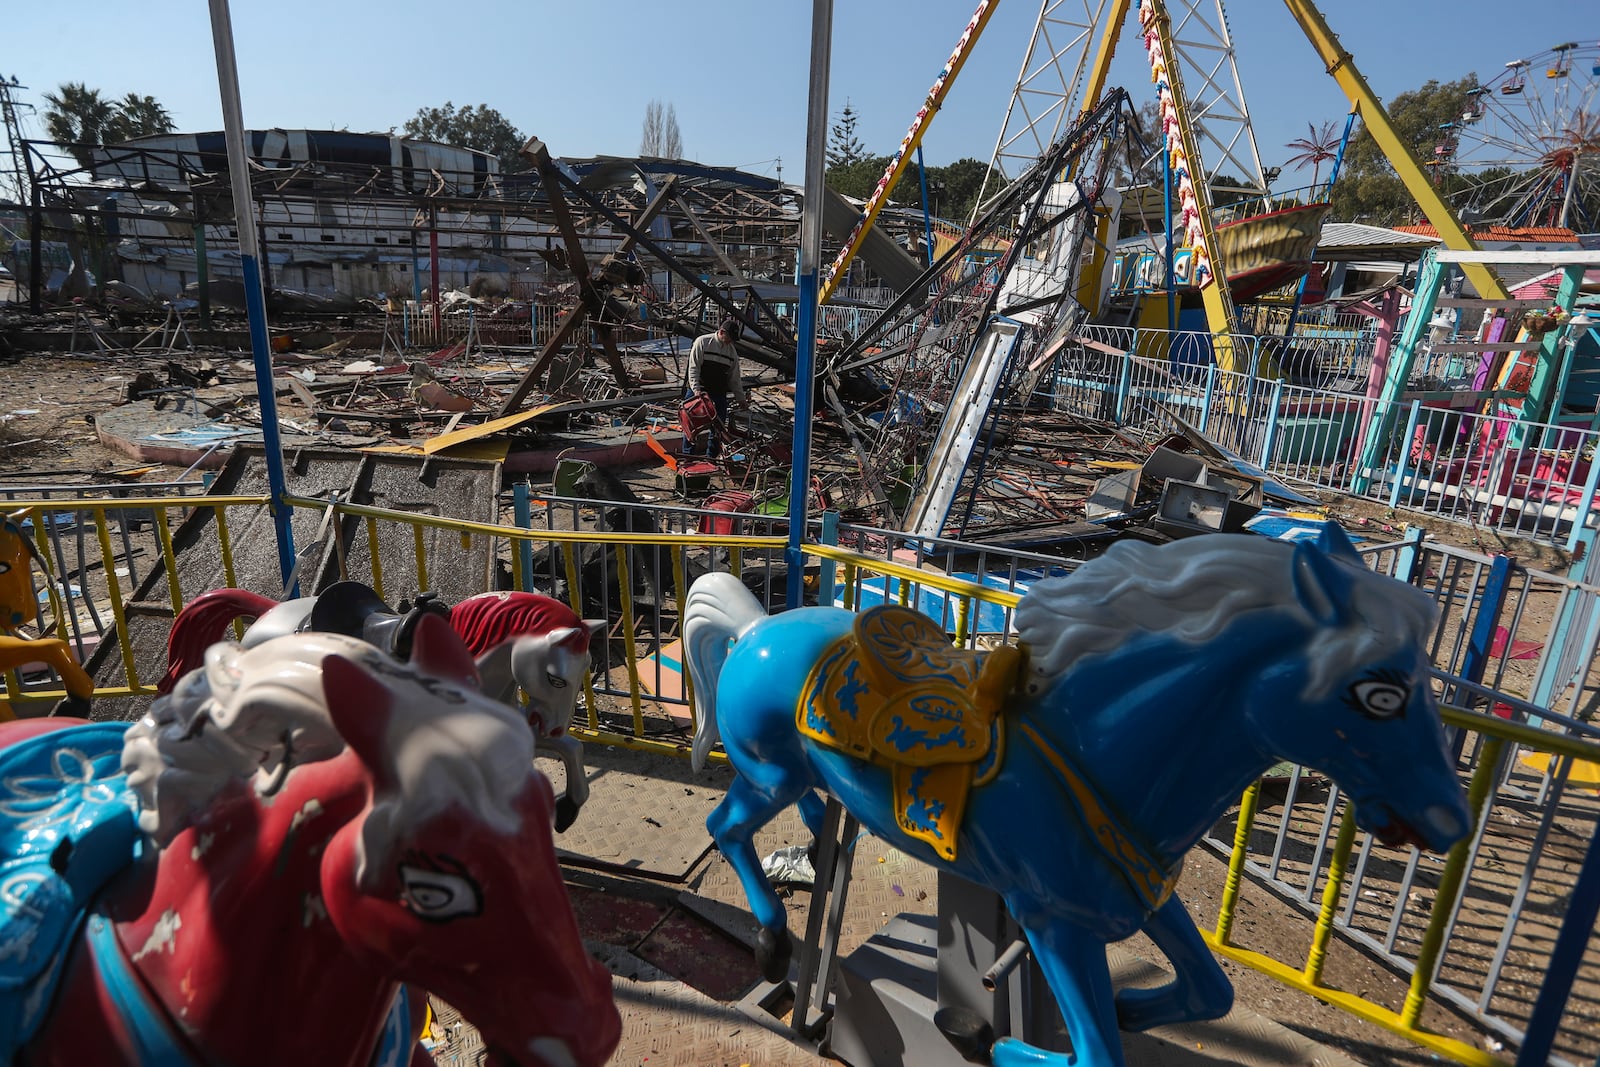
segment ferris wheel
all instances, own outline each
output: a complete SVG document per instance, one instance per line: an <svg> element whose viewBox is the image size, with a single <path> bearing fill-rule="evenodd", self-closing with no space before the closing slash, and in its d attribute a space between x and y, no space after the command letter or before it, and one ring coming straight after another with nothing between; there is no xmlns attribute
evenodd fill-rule
<svg viewBox="0 0 1600 1067"><path fill-rule="evenodd" d="M1510 60L1498 75L1470 90L1466 107L1455 119L1440 126L1431 157L1424 160L1438 183L1456 190L1451 197L1466 220L1520 226L1567 226L1582 233L1600 230L1600 41L1566 42L1534 56Z"/></svg>

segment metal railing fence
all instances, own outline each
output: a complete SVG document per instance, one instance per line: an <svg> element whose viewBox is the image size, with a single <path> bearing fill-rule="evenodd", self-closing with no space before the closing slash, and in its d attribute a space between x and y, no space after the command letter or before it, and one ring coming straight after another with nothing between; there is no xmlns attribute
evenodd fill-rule
<svg viewBox="0 0 1600 1067"><path fill-rule="evenodd" d="M486 344L543 346L555 336L562 318L570 309L570 305L505 301L481 308L473 305L458 309L445 309L441 315L438 328L434 326L432 304L425 300L406 300L394 329L395 340L408 346L480 341ZM617 340L632 341L657 338L670 335L641 322L619 327Z"/></svg>
<svg viewBox="0 0 1600 1067"><path fill-rule="evenodd" d="M1373 567L1432 594L1441 611L1429 650L1447 727L1478 819L1473 834L1446 858L1384 848L1368 834L1358 834L1335 785L1299 768L1282 768L1248 792L1237 817L1216 826L1204 842L1283 899L1410 977L1412 985L1395 1018L1373 1018L1458 1063L1490 1064L1507 1062L1489 1051L1417 1036L1426 993L1473 1019L1503 1046L1522 1042L1529 1011L1543 985L1542 964L1563 923L1561 905L1589 841L1600 840L1600 797L1573 773L1587 764L1599 773L1600 731L1591 721L1597 680L1592 671L1598 588L1522 567L1505 555L1490 556L1428 541L1415 529L1404 540L1363 551ZM1600 1049L1600 1028L1576 1019L1561 1031L1552 1064L1588 1064ZM1326 995L1302 972L1214 943L1215 948L1366 1018L1371 1006L1350 1002L1347 994ZM1579 973L1584 984L1600 981L1600 940L1592 939ZM1571 635L1588 649L1577 675L1560 673Z"/></svg>
<svg viewBox="0 0 1600 1067"><path fill-rule="evenodd" d="M1466 1002L1486 1004L1472 1013L1486 1028L1514 1042L1538 984L1528 985L1536 968L1513 972L1480 944L1463 920L1493 913L1494 929L1514 931L1499 955L1523 961L1550 941L1549 923L1536 921L1533 907L1561 892L1542 874L1550 856L1572 857L1549 844L1525 851L1528 889L1515 913L1489 911L1502 873L1497 855L1484 849L1514 829L1497 816L1533 779L1505 775L1509 754L1520 747L1552 758L1545 794L1558 808L1541 816L1579 840L1595 835L1597 804L1583 803L1560 785L1566 756L1600 761L1593 729L1545 710L1545 729L1532 728L1530 706L1503 692L1487 705L1517 708L1507 720L1464 706L1485 704L1468 679L1444 668L1482 673L1509 661L1505 650L1480 662L1472 659L1479 609L1513 619L1547 575L1500 593L1490 590L1492 559L1462 557L1446 546L1412 545L1417 566L1444 607L1435 645L1440 691L1459 702L1444 711L1483 818L1472 840L1441 861L1358 838L1346 804L1324 786L1315 815L1307 814L1305 773L1275 826L1272 807L1247 794L1231 824L1247 826L1227 848L1232 868L1245 869L1318 905L1304 966L1291 966L1233 941L1237 883L1222 886L1218 927L1210 935L1217 949L1304 989L1399 1033L1458 1063L1501 1064L1505 1059L1431 1032L1422 1025L1421 1008L1432 997L1467 1011ZM824 539L851 542L858 550L813 542L806 550L822 564L810 588L855 611L886 601L914 606L942 621L962 645L1010 641L1010 613L1029 574L1062 564L1042 557L1006 564L1004 552L988 551L980 564L1000 576L996 588L972 583L931 568L942 548L895 532L856 527L825 530ZM781 517L657 507L654 533L610 531L600 565L587 578L575 572L574 547L595 535L547 528L537 535L560 542L569 598L605 575L674 573L680 590L693 562L739 574L761 594L782 587L772 565L779 557ZM680 678L678 696L663 685L662 658L672 659L678 593L657 602L661 652L640 647L642 591L621 580L612 645L622 645L597 667L584 738L679 753L694 726L690 687ZM1411 976L1404 1001L1387 1005L1327 986L1319 949L1334 926ZM1269 868L1250 846L1264 834L1283 839L1276 868ZM740 523L723 539L682 532L703 522ZM549 515L575 508L614 508L610 503L554 499ZM352 509L393 523L418 520L377 509ZM973 547L944 543L945 560L958 562ZM1399 565L1403 546L1378 561ZM1470 632L1465 645L1454 638L1463 628Z"/></svg>
<svg viewBox="0 0 1600 1067"><path fill-rule="evenodd" d="M1533 617L1549 612L1573 622L1593 647L1596 589L1412 538L1371 552L1375 566L1426 588L1443 607L1433 652L1440 692L1453 702L1443 710L1478 819L1474 834L1442 861L1361 838L1338 790L1296 767L1251 788L1208 841L1229 856L1229 877L1214 889L1218 916L1207 936L1217 951L1400 1034L1457 1063L1507 1064L1500 1055L1441 1036L1423 1023L1424 1005L1446 1005L1473 1015L1496 1040L1519 1041L1540 983L1575 865L1600 828L1600 801L1573 782L1577 760L1600 764L1595 728L1506 690L1540 691L1544 659L1524 686L1517 677ZM544 588L607 624L574 732L590 742L684 754L693 728L692 690L673 651L688 581L695 570L730 570L768 597L780 588L783 516L547 498L539 524L496 525L309 498L288 501L353 521L366 546L335 544L341 576L365 580L385 595L381 542L410 545L420 586L427 587L429 528L463 539L490 538L514 588ZM820 600L857 610L885 600L915 606L939 618L963 645L1011 641L1010 612L1028 581L1071 564L949 542L931 543L872 528L837 526L826 517L808 551L808 586ZM142 513L159 550L139 565L178 574L169 533L176 514L207 508L228 582L228 510L264 503L260 497L166 498L74 503L44 500L13 502L44 534L43 628L70 629L57 587L66 530L55 515L81 511L87 556L66 553L80 572L101 570L127 677L97 690L100 698L150 693L153 679L138 677L124 627L122 532ZM1246 870L1313 915L1301 962L1292 946L1254 946L1236 917ZM1325 972L1328 939L1335 928L1409 975L1409 990L1399 1002L1330 985ZM1570 1002L1553 1064L1580 1064L1600 1047L1600 1010L1590 999ZM6 676L4 693L24 712L63 693ZM1600 940L1590 934L1579 981L1600 983ZM1586 660L1577 689L1562 706L1583 709L1592 693ZM1549 631L1547 661L1559 665L1571 642ZM169 579L164 590L174 612L193 594ZM992 577L985 585L943 572L957 569Z"/></svg>
<svg viewBox="0 0 1600 1067"><path fill-rule="evenodd" d="M39 616L32 635L64 639L79 662L86 662L96 647L109 638L119 643L121 676L115 683L96 687L97 698L154 693L154 680L140 675L128 634L128 595L152 574L164 569L163 600L175 616L187 597L205 590L182 590L174 564L173 532L192 513L201 509L211 512L210 536L228 585L235 581L229 510L237 506L259 507L267 500L254 496L169 496L116 499L11 498L5 506L38 553L31 575ZM25 679L14 671L6 674L3 701L21 712L38 712L66 695L60 678L47 671Z"/></svg>
<svg viewBox="0 0 1600 1067"><path fill-rule="evenodd" d="M1224 371L1209 362L1209 341L1202 335L1100 328L1100 334L1113 340L1069 346L1058 356L1055 373L1044 393L1058 409L1123 425L1177 429L1176 416L1249 463L1289 482L1365 497L1394 508L1436 516L1500 533L1569 546L1594 507L1600 470L1594 463L1600 432L1593 419L1586 425L1522 421L1519 412L1521 394L1502 392L1413 392L1391 402L1250 373ZM1264 366L1271 353L1264 338L1240 338L1238 347L1248 366Z"/></svg>

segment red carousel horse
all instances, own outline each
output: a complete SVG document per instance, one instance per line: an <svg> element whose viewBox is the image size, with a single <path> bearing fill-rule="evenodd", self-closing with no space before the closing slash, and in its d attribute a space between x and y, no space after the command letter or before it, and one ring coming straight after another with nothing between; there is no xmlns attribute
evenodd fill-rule
<svg viewBox="0 0 1600 1067"><path fill-rule="evenodd" d="M403 664L361 640L326 632L288 636L248 649L221 643L137 724L34 720L0 725L0 839L7 846L0 884L11 910L0 915L0 1059L36 1067L82 1065L426 1064L406 1012L426 990L461 1010L492 1049L489 1062L541 1067L600 1067L615 1047L621 1028L606 970L586 955L555 857L551 829L553 790L532 763L533 737L513 709L480 693L471 657L440 619L425 616L416 627L412 661Z"/></svg>
<svg viewBox="0 0 1600 1067"><path fill-rule="evenodd" d="M582 619L562 602L536 593L492 592L473 596L448 609L426 593L397 613L364 583L349 581L334 584L319 595L280 603L245 590L226 588L205 593L186 606L174 622L168 642L169 667L159 687L164 692L199 663L207 647L224 637L227 627L237 618L255 618L242 640L247 648L288 632L331 631L361 637L405 660L416 621L427 614L444 615L475 657L485 693L515 705L518 688L526 695L525 711L539 749L562 761L568 788L555 807L558 832L570 826L589 793L581 743L568 733L589 659L590 635L603 631L604 622Z"/></svg>

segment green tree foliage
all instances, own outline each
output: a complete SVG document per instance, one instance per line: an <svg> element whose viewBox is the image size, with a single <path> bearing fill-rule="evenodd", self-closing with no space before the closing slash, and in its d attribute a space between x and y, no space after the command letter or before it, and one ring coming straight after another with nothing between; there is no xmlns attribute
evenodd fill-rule
<svg viewBox="0 0 1600 1067"><path fill-rule="evenodd" d="M831 128L828 145L825 152L827 165L830 169L848 167L864 161L867 157L864 147L856 135L856 128L859 116L847 100L839 119Z"/></svg>
<svg viewBox="0 0 1600 1067"><path fill-rule="evenodd" d="M130 92L119 101L107 100L98 89L91 89L84 83L69 82L61 85L56 93L45 93L44 98L48 106L45 115L46 130L51 140L66 147L81 166L88 167L91 161L89 146L124 141L140 136L171 132L174 126L171 114L155 97Z"/></svg>
<svg viewBox="0 0 1600 1067"><path fill-rule="evenodd" d="M1518 172L1507 166L1487 167L1465 178L1475 187L1467 200L1478 218L1489 220L1502 219L1511 213L1520 198L1519 191L1525 182L1516 180L1527 172ZM1463 222L1471 221L1463 210Z"/></svg>
<svg viewBox="0 0 1600 1067"><path fill-rule="evenodd" d="M989 168L987 164L968 157L945 166L927 168L930 213L940 218L964 223L970 216ZM826 185L842 194L860 199L870 197L891 159L887 156L865 156L853 163L830 167L826 173ZM912 161L888 196L889 203L901 206L920 207L922 203L921 181L916 163ZM992 196L1005 185L996 172L995 180L991 181L988 195Z"/></svg>
<svg viewBox="0 0 1600 1067"><path fill-rule="evenodd" d="M67 149L80 166L88 167L91 161L88 146L103 143L107 130L117 115L117 107L102 96L98 89L90 89L85 83L69 83L61 84L57 93L46 93L42 95L48 106L44 116L47 134L51 140Z"/></svg>
<svg viewBox="0 0 1600 1067"><path fill-rule="evenodd" d="M859 199L865 199L871 195L889 162L889 156L863 155L848 163L830 165L825 172L825 181L828 186L841 194ZM890 193L890 203L907 203L903 193L909 187L912 192L911 202L918 200L914 182L909 186L904 179Z"/></svg>
<svg viewBox="0 0 1600 1067"><path fill-rule="evenodd" d="M1130 143L1127 162L1130 171L1138 175L1147 167L1153 167L1155 171L1160 171L1162 154L1165 148L1165 136L1159 102L1149 98L1136 109L1136 119L1144 149L1141 155Z"/></svg>
<svg viewBox="0 0 1600 1067"><path fill-rule="evenodd" d="M1383 225L1407 223L1420 216L1419 208L1364 125L1351 139L1332 196L1334 218ZM1403 143L1407 145L1420 163L1435 160L1434 149L1445 136L1441 128L1460 119L1468 104L1468 92L1480 84L1474 72L1457 81L1442 83L1432 79L1418 89L1397 95L1387 108L1392 123ZM1465 181L1459 175L1448 175L1440 180L1440 191L1447 196Z"/></svg>
<svg viewBox="0 0 1600 1067"><path fill-rule="evenodd" d="M152 96L129 92L116 105L116 114L109 125L107 139L111 141L121 141L143 136L173 132L174 122L168 109Z"/></svg>
<svg viewBox="0 0 1600 1067"><path fill-rule="evenodd" d="M1221 208L1250 199L1257 194L1240 191L1254 187L1252 183L1248 183L1243 179L1231 174L1222 174L1214 177L1210 183L1210 200L1213 208Z"/></svg>
<svg viewBox="0 0 1600 1067"><path fill-rule="evenodd" d="M458 108L448 100L443 107L421 108L403 127L406 136L482 151L498 156L503 174L526 170L529 166L518 153L527 138L497 110L482 104Z"/></svg>
<svg viewBox="0 0 1600 1067"><path fill-rule="evenodd" d="M946 166L928 168L931 201L935 213L940 217L963 222L970 217L990 168L988 164L967 156ZM1003 189L1007 183L996 171L990 181L986 195L992 197Z"/></svg>

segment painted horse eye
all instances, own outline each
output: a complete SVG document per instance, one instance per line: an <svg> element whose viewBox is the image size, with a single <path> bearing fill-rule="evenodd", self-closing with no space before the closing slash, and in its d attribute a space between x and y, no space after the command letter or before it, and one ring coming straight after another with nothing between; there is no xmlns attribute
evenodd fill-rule
<svg viewBox="0 0 1600 1067"><path fill-rule="evenodd" d="M481 901L478 888L471 880L459 875L406 865L402 865L400 871L402 882L402 900L407 907L421 918L433 921L447 921L456 917L478 915L481 911Z"/></svg>
<svg viewBox="0 0 1600 1067"><path fill-rule="evenodd" d="M1391 719L1403 714L1409 698L1409 691L1407 687L1396 683L1376 680L1365 680L1351 685L1351 693L1357 710L1371 718L1378 719Z"/></svg>
<svg viewBox="0 0 1600 1067"><path fill-rule="evenodd" d="M1 560L0 561L0 574L8 573L12 568L11 563Z"/></svg>
<svg viewBox="0 0 1600 1067"><path fill-rule="evenodd" d="M547 672L547 681L552 688L559 689L563 689L567 687L568 683L564 678L552 672Z"/></svg>

